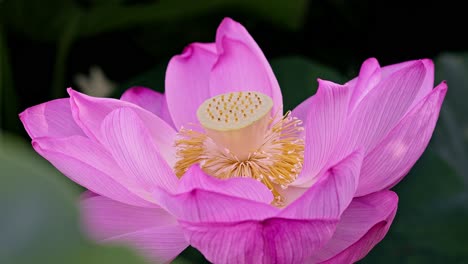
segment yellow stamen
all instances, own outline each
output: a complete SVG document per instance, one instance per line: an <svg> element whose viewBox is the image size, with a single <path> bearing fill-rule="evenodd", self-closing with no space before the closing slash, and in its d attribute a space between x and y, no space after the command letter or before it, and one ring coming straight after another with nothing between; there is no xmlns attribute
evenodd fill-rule
<svg viewBox="0 0 468 264"><path fill-rule="evenodd" d="M283 118L272 125L273 119L270 115L272 100L266 95L256 92L238 92L216 96L206 101L198 108L197 115L206 133L183 129L179 133L180 138L176 142L178 160L175 165L175 172L180 178L191 165L198 163L203 170L208 174L221 179L225 179L233 177L250 177L258 180L271 190L275 198L274 204L279 205L283 202L277 188L285 188L296 179L302 168L303 161L304 143L300 136L302 130L301 121L291 117L289 112L285 114ZM214 101L228 101L228 108L234 111L225 112L222 118L223 122L219 122L217 112L210 112ZM232 98L248 98L242 106L238 100L229 101ZM238 106L245 109L238 110Z"/></svg>

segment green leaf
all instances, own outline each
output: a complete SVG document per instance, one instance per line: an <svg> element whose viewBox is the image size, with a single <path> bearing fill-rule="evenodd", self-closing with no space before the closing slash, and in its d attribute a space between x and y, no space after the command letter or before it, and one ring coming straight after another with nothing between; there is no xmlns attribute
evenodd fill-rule
<svg viewBox="0 0 468 264"><path fill-rule="evenodd" d="M78 189L69 182L46 162L33 152L31 148L18 139L10 136L4 136L0 142L0 166L1 170L0 185L0 234L0 263L18 264L39 263L55 264L68 263L76 264L83 263L113 263L120 264L129 263L140 264L145 263L133 251L119 247L100 246L88 241L81 233L79 221L79 215L75 204L78 197Z"/></svg>
<svg viewBox="0 0 468 264"><path fill-rule="evenodd" d="M315 93L318 87L317 78L328 80L338 83L344 82L344 77L338 72L331 68L301 57L283 57L271 61L271 65L280 85L283 96L284 110L291 110L296 106Z"/></svg>

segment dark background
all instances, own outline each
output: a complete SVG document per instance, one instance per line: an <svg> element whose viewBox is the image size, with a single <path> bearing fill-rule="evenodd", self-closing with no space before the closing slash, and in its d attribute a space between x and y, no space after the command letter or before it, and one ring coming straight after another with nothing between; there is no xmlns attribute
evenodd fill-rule
<svg viewBox="0 0 468 264"><path fill-rule="evenodd" d="M8 219L1 214L0 229L25 229L16 220L16 198L34 201L43 222L38 221L33 229L52 231L24 233L24 240L8 240L0 238L0 248L9 251L10 261L25 262L33 258L38 263L61 263L61 257L53 257L58 241L64 248L61 253L66 260L72 255L78 264L84 262L141 263L127 249L99 247L86 240L78 231L73 203L80 190L48 167L41 159L29 152L28 139L16 115L27 107L52 99L66 96L65 87L75 86L74 77L77 73L87 73L92 65L98 65L117 86L111 96L117 97L131 85L145 85L163 92L165 67L172 56L181 52L186 45L192 42L213 42L216 29L222 18L228 16L242 23L252 35L270 61L282 88L286 106L292 108L315 91L317 77L344 82L357 75L361 62L370 57L376 57L382 66L417 58L430 58L435 60L436 80L448 80L449 91L433 141L410 175L395 189L400 197L400 207L395 222L387 236L362 263L468 263L468 108L465 102L468 98L468 50L466 9L454 1L375 1L369 0L279 1L215 0L199 1L183 0L165 1L143 0L0 0L0 124L3 137L0 151L5 153L1 166L0 207L12 213ZM59 187L31 188L40 198L24 197L24 185L40 185L41 177L32 179L34 172L47 180L57 181ZM188 249L176 263L203 263L203 257L193 249ZM67 209L53 211L50 200ZM19 169L26 163L34 165L29 170ZM34 214L25 208L25 214ZM57 195L55 199L46 195Z"/></svg>

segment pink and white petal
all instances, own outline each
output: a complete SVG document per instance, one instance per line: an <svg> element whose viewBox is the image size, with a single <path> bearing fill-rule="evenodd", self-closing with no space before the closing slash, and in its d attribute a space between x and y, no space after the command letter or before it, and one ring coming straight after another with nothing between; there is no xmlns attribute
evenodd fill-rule
<svg viewBox="0 0 468 264"><path fill-rule="evenodd" d="M140 197L145 195L137 190L130 190L115 179L127 177L115 162L106 150L99 145L87 138L80 136L73 136L64 138L48 138L46 137L34 139L32 144L35 150L42 156L50 162L59 170L69 178L77 183L93 192L117 201L128 204L148 207L152 207L155 205Z"/></svg>
<svg viewBox="0 0 468 264"><path fill-rule="evenodd" d="M197 109L206 99L210 98L209 83L209 77L211 69L217 59L214 43L206 44L198 43L194 43L185 48L182 54L175 56L170 60L166 73L165 92L168 108L175 126L177 130L182 127L186 127L192 124L199 124L196 114ZM195 126L190 128L196 129L200 129Z"/></svg>
<svg viewBox="0 0 468 264"><path fill-rule="evenodd" d="M392 187L404 177L422 154L428 144L434 130L439 114L440 109L447 90L447 84L444 82L439 85L404 117L401 121L364 159L359 186L357 192L358 196L365 195L373 192Z"/></svg>
<svg viewBox="0 0 468 264"><path fill-rule="evenodd" d="M152 193L156 187L160 187L170 191L175 191L177 184L177 178L167 163L166 163L158 149L152 142L150 132L134 110L129 108L121 108L114 110L105 117L102 123L102 135L104 144L119 165L128 177L126 184L135 188L140 188Z"/></svg>
<svg viewBox="0 0 468 264"><path fill-rule="evenodd" d="M368 59L362 64L358 78L357 77L356 82L353 86L353 93L350 104L350 109L354 109L354 108L367 93L371 90L380 82L381 78L381 70L380 66L378 62L375 58Z"/></svg>
<svg viewBox="0 0 468 264"><path fill-rule="evenodd" d="M145 87L133 87L124 92L125 93L121 96L120 100L129 102L137 105L151 112L159 117L163 120L168 124L174 127L172 119L170 115L165 96L164 94L158 92Z"/></svg>
<svg viewBox="0 0 468 264"><path fill-rule="evenodd" d="M198 249L211 263L304 263L313 253L329 240L338 221L326 220L300 220L277 218L270 218L262 221L245 221L234 223L192 223L181 221L181 225L191 245Z"/></svg>
<svg viewBox="0 0 468 264"><path fill-rule="evenodd" d="M145 124L151 135L151 140L157 147L163 157L170 166L174 165L176 160L175 151L173 146L176 135L176 131L169 125L157 116L150 112L134 104L127 102L114 99L93 97L68 89L70 96L72 115L76 122L90 138L98 141L103 142L103 137L101 133L101 124L106 116L115 109L126 107L132 109Z"/></svg>
<svg viewBox="0 0 468 264"><path fill-rule="evenodd" d="M262 220L275 215L279 212L279 209L263 202L254 201L225 194L201 189L193 189L187 192L172 194L160 188L153 193L155 199L160 206L174 215L180 220L194 222L192 223L236 222L250 220Z"/></svg>
<svg viewBox="0 0 468 264"><path fill-rule="evenodd" d="M348 106L352 91L349 86L343 86L327 81L319 80L319 87L316 95L308 99L293 110L292 115L304 121L305 137L305 147L303 168L298 179L291 185L299 187L309 187L316 180L320 172L326 164L336 145L336 140L342 134L344 125L345 125L348 111Z"/></svg>
<svg viewBox="0 0 468 264"><path fill-rule="evenodd" d="M241 91L248 90L261 92L271 97L274 103L273 113L277 113L282 114L282 96L280 88L272 69L262 51L255 41L241 24L229 18L225 18L218 28L216 36L216 46L219 58L213 68L210 84L211 95L234 91Z"/></svg>
<svg viewBox="0 0 468 264"><path fill-rule="evenodd" d="M255 179L249 178L241 178L241 177L222 180L208 175L203 172L198 165L193 165L181 179L177 191L179 193L189 192L194 189L201 189L211 191L245 199L269 204L273 201L273 196L270 190L264 185Z"/></svg>
<svg viewBox="0 0 468 264"><path fill-rule="evenodd" d="M31 107L22 112L19 116L27 132L32 139L40 137L65 137L75 135L84 135L83 131L80 128L74 121L70 108L70 102L68 98L57 99Z"/></svg>
<svg viewBox="0 0 468 264"><path fill-rule="evenodd" d="M330 241L316 253L308 262L315 263L321 262L332 263L352 263L364 257L376 244L382 240L390 227L396 213L398 201L398 197L394 192L388 191L381 191L363 197L355 198L344 212Z"/></svg>
<svg viewBox="0 0 468 264"><path fill-rule="evenodd" d="M421 62L417 62L409 67L399 70L381 82L365 96L355 108L348 120L347 124L344 129L349 132L344 134L338 141L334 154L331 159L332 161L339 160L357 148L362 147L366 154L376 146L398 123L401 119L408 111L420 89L426 74L425 65Z"/></svg>
<svg viewBox="0 0 468 264"><path fill-rule="evenodd" d="M84 226L86 230L94 239L99 241L108 239L112 237L145 229L159 226L172 225L177 223L176 219L166 211L160 207L148 208L124 204L114 200L101 196L93 196L81 200L80 207Z"/></svg>
<svg viewBox="0 0 468 264"><path fill-rule="evenodd" d="M363 158L363 153L358 151L350 155L334 166L328 169L313 186L308 189L305 193L280 212L278 217L294 219L323 219L321 220L339 219L344 210L346 209L353 198L358 184L360 171Z"/></svg>

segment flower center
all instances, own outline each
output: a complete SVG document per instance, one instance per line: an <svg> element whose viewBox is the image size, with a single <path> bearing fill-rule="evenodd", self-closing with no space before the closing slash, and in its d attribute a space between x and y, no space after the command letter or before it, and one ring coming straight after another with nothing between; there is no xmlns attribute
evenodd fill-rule
<svg viewBox="0 0 468 264"><path fill-rule="evenodd" d="M272 99L264 94L256 92L233 92L212 97L201 104L197 111L197 116L205 132L182 129L179 133L180 138L176 142L178 160L175 165L175 172L180 178L191 165L198 163L203 170L210 175L223 179L234 177L249 177L259 180L271 190L275 198L275 203L279 204L283 201L278 188L285 188L294 181L302 168L304 147L304 143L300 136L302 129L302 122L288 113L274 124L271 115L273 103Z"/></svg>

